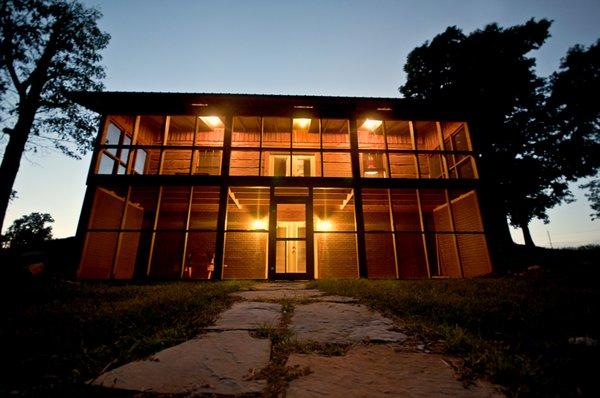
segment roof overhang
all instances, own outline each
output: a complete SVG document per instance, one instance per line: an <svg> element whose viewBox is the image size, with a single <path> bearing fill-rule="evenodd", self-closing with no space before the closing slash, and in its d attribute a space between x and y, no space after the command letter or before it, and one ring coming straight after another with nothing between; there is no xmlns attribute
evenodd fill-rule
<svg viewBox="0 0 600 398"><path fill-rule="evenodd" d="M457 109L456 104L443 104L395 98L288 95L206 93L133 92L71 92L67 96L84 107L101 114L169 114L173 115L190 114L231 114L245 116L267 115L272 116L298 116L305 115L311 117L336 118L367 117L389 119L393 118L431 120L467 120L469 115L465 110Z"/></svg>

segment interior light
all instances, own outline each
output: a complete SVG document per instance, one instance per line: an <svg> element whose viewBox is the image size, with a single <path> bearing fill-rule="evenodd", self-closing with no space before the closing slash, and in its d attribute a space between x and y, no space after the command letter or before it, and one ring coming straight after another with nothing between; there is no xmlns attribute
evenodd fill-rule
<svg viewBox="0 0 600 398"><path fill-rule="evenodd" d="M208 126L212 128L216 128L223 127L223 123L221 120L218 116L200 116L199 118Z"/></svg>
<svg viewBox="0 0 600 398"><path fill-rule="evenodd" d="M366 166L364 174L367 175L377 175L379 171L375 157L372 153L368 153L366 156Z"/></svg>
<svg viewBox="0 0 600 398"><path fill-rule="evenodd" d="M382 124L382 121L380 120L366 119L364 123L362 124L362 128L369 129L367 130L373 131L377 130Z"/></svg>
<svg viewBox="0 0 600 398"><path fill-rule="evenodd" d="M311 119L307 118L294 118L293 121L293 125L295 129L303 130L307 130L309 127L311 123Z"/></svg>
<svg viewBox="0 0 600 398"><path fill-rule="evenodd" d="M267 221L264 219L256 219L252 221L252 225L251 225L253 230L268 230L268 228Z"/></svg>
<svg viewBox="0 0 600 398"><path fill-rule="evenodd" d="M327 220L322 220L318 219L317 222L316 229L319 231L330 231L333 229L333 225L331 221Z"/></svg>

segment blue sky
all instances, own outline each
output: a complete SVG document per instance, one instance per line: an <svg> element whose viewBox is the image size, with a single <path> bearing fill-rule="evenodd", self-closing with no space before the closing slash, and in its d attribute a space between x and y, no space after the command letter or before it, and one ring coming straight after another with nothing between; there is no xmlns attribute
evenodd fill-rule
<svg viewBox="0 0 600 398"><path fill-rule="evenodd" d="M551 37L542 49L536 52L538 74L545 76L557 69L561 58L569 47L577 43L588 45L600 37L600 1L443 1L343 1L225 1L85 0L86 4L98 6L104 14L100 26L113 36L104 56L108 76L105 82L107 90L299 94L399 97L397 89L406 79L402 68L409 51L454 24L468 33L493 21L505 26L522 23L531 17L552 19ZM14 218L33 211L50 212L55 219L55 236L60 237L74 235L85 188L85 179L90 159L74 160L48 150L37 154L26 154L15 187L19 197L10 206L5 225L9 225ZM551 223L532 222L533 239L540 245L549 245L548 232L555 246L600 243L600 221L590 222L590 209L581 191L574 189L578 201L549 211ZM519 242L522 236L517 232L513 236Z"/></svg>

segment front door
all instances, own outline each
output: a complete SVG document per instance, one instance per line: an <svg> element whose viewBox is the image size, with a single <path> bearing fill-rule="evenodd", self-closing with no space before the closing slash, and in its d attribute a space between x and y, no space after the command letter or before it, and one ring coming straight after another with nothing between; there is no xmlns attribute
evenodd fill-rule
<svg viewBox="0 0 600 398"><path fill-rule="evenodd" d="M307 198L303 197L276 197L272 207L272 223L270 230L269 279L311 279L313 275L312 236L312 229L308 223Z"/></svg>

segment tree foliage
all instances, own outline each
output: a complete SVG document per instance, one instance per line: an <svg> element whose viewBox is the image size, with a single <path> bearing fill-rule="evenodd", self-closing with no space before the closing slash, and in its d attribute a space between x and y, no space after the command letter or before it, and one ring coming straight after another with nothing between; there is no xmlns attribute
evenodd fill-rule
<svg viewBox="0 0 600 398"><path fill-rule="evenodd" d="M42 242L52 238L52 226L45 224L53 223L54 221L50 214L33 212L14 221L12 225L8 229L3 239L11 249L28 249L37 247Z"/></svg>
<svg viewBox="0 0 600 398"><path fill-rule="evenodd" d="M100 63L102 58L99 52L107 46L110 36L99 29L97 22L101 15L97 9L87 7L76 1L54 0L2 0L0 4L0 110L2 117L0 121L4 139L8 138L0 168L0 226L3 221L23 152L27 149L36 151L42 148L55 148L70 156L76 157L86 152L91 146L98 119L90 112L77 105L66 96L67 91L83 90L92 91L102 89L101 81L105 75L104 67Z"/></svg>
<svg viewBox="0 0 600 398"><path fill-rule="evenodd" d="M399 89L406 97L447 103L455 103L470 111L475 133L474 140L480 156L479 162L482 176L482 195L487 196L489 202L495 202L495 212L507 215L512 225L523 228L528 244L532 244L527 225L534 217L548 222L547 210L558 204L573 200L567 184L573 179L588 174L593 167L581 167L574 172L560 166L575 160L561 159L557 154L569 146L575 151L591 149L586 165L592 163L594 142L599 142L589 131L597 129L597 113L591 112L578 95L578 86L569 86L568 80L578 80L578 84L588 84L577 79L590 60L574 61L578 57L583 57L579 48L572 50L563 64L563 71L552 78L553 85L536 75L534 58L530 54L541 47L549 36L550 21L530 19L525 24L504 28L492 23L467 35L456 27L450 27L410 53L404 69L407 74L407 82ZM561 101L567 101L560 106L570 115L572 123L556 123L566 114L552 110ZM586 76L591 88L598 85L597 69ZM570 140L565 140L565 131L573 132ZM573 68L576 63L581 69ZM573 130L575 124L580 130Z"/></svg>
<svg viewBox="0 0 600 398"><path fill-rule="evenodd" d="M600 219L600 175L596 173L600 168L600 102L597 97L600 92L600 39L588 47L577 45L571 48L561 63L560 69L552 75L550 79L551 95L548 102L549 108L556 123L554 134L559 144L554 152L554 164L559 166L563 175L571 182L583 177L596 176L591 181L579 187L589 190L586 196L590 202L593 211L591 215L592 219Z"/></svg>

